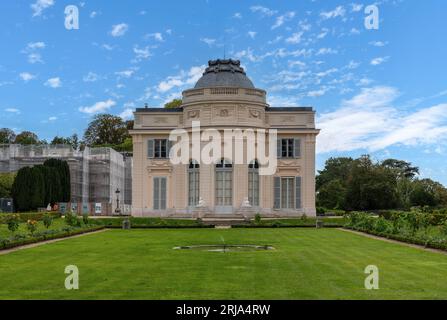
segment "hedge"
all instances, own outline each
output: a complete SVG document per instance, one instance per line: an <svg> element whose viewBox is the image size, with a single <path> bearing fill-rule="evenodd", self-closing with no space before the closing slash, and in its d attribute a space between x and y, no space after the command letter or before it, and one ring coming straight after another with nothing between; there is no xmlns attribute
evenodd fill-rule
<svg viewBox="0 0 447 320"><path fill-rule="evenodd" d="M402 242L423 246L429 248L438 249L447 251L447 239L422 239L400 234L393 234L381 232L359 228L355 228L350 226L346 226L345 229L354 230L388 239L390 239Z"/></svg>
<svg viewBox="0 0 447 320"><path fill-rule="evenodd" d="M47 230L40 232L35 233L33 236L15 236L15 238L0 239L0 250L3 250L25 245L36 243L48 240L59 239L81 234L87 233L100 230L105 228L102 226L89 226L87 227L79 228L75 228L69 227L58 230Z"/></svg>

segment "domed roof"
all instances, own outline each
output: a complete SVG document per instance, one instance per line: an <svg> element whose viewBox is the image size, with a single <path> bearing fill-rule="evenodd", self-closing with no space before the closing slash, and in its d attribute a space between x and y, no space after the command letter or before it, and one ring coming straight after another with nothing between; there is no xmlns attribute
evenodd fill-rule
<svg viewBox="0 0 447 320"><path fill-rule="evenodd" d="M252 82L246 75L244 69L240 65L240 60L224 59L218 59L216 60L211 60L208 62L208 66L202 76L197 82L194 89L208 88L215 87L233 87L254 89L255 88Z"/></svg>

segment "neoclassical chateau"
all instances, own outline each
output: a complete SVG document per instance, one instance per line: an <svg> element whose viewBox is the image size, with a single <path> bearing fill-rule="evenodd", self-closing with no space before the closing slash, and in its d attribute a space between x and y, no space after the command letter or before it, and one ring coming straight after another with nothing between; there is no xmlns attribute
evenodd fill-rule
<svg viewBox="0 0 447 320"><path fill-rule="evenodd" d="M136 109L134 128L131 132L133 143L132 216L182 217L245 217L259 213L263 216L282 217L307 215L315 217L315 141L319 131L315 127L315 111L310 107L274 107L267 104L265 90L256 89L237 60L209 60L209 65L194 87L183 92L182 105L178 108L169 109L144 107ZM276 166L272 174L261 174L262 165L258 159L246 156L243 164L223 155L226 142L221 143L222 157L211 163L192 157L181 163L177 164L170 160L170 150L175 142L168 139L172 130L181 129L192 137L196 123L200 121L200 130L213 129L218 132L222 132L226 129L264 129L267 134L276 128ZM259 143L243 139L242 145L245 153L247 146L259 149ZM208 142L202 140L198 147L203 150ZM232 147L234 156L242 151ZM270 151L269 146L265 146L266 154Z"/></svg>

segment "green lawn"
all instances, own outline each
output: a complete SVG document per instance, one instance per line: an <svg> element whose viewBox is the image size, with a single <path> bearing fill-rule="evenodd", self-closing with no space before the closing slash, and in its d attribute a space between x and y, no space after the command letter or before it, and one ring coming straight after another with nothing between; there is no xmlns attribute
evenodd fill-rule
<svg viewBox="0 0 447 320"><path fill-rule="evenodd" d="M275 229L214 229L112 230L15 252L0 256L0 299L183 299L447 299L447 255L440 254L376 240L334 229ZM200 244L217 244L224 241L228 244L272 244L277 250L249 252L209 252L190 250L172 250L173 246ZM64 287L64 267L71 264L78 265L80 272L80 290L68 292ZM364 268L369 264L377 265L380 270L380 289L373 291L364 290Z"/></svg>

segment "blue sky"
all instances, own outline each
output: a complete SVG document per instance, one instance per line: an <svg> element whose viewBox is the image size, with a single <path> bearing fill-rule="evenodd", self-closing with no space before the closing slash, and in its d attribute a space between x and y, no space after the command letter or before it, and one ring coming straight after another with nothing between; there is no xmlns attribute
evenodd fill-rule
<svg viewBox="0 0 447 320"><path fill-rule="evenodd" d="M51 140L55 135L67 136L77 132L81 137L87 124L96 113L107 112L131 119L133 108L145 105L160 106L194 84L209 59L226 57L238 58L257 87L267 90L271 106L312 106L316 109L318 126L322 131L318 139L318 168L331 156L357 156L369 152L377 160L391 157L408 160L419 166L423 177L431 177L447 185L447 49L445 15L447 11L447 2L443 0L418 1L406 0L385 0L373 2L308 0L296 1L122 1L6 0L0 2L0 127L9 127L16 131L29 130L36 132L41 139ZM80 13L80 30L67 30L64 26L66 5L76 5ZM365 29L365 6L378 5L380 21L378 30Z"/></svg>

